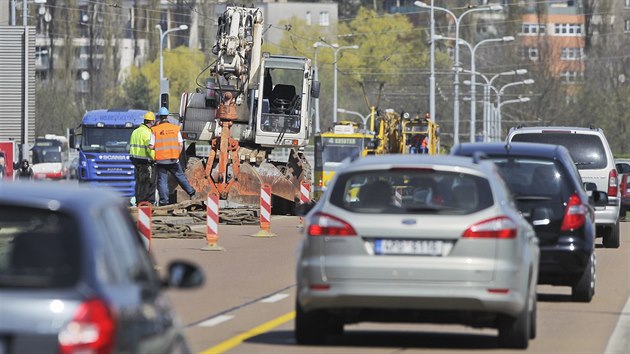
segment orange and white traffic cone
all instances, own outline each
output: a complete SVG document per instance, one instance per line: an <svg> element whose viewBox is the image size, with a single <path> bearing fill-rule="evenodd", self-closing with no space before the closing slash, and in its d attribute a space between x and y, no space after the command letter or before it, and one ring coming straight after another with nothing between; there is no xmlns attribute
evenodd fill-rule
<svg viewBox="0 0 630 354"><path fill-rule="evenodd" d="M271 221L271 186L268 184L264 184L261 186L260 203L260 230L256 233L251 236L256 237L274 237L278 235L270 231Z"/></svg>
<svg viewBox="0 0 630 354"><path fill-rule="evenodd" d="M202 250L207 251L222 251L226 249L218 245L219 233L218 234L219 216L219 197L216 193L208 193L206 200L207 217L206 228L206 235L207 245L200 249Z"/></svg>

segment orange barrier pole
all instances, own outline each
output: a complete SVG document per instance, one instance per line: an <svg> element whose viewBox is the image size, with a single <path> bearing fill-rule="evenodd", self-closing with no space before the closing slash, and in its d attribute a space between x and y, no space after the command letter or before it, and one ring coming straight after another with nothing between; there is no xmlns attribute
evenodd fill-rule
<svg viewBox="0 0 630 354"><path fill-rule="evenodd" d="M219 232L218 234L219 216L219 195L213 192L209 192L207 196L206 201L207 216L206 229L206 235L207 245L200 250L209 251L221 251L225 248L218 246Z"/></svg>
<svg viewBox="0 0 630 354"><path fill-rule="evenodd" d="M148 252L150 252L151 247L152 235L152 204L146 201L138 204L137 208L138 212L137 223L137 228L141 235L142 235L142 239Z"/></svg>
<svg viewBox="0 0 630 354"><path fill-rule="evenodd" d="M301 181L300 192L300 204L306 204L310 202L311 198L311 185L310 181ZM304 222L303 217L299 217L299 223L297 227L301 228L304 226Z"/></svg>
<svg viewBox="0 0 630 354"><path fill-rule="evenodd" d="M264 184L261 186L260 201L260 226L261 230L252 236L259 237L271 237L278 236L270 231L271 219L271 198L272 192L270 184Z"/></svg>

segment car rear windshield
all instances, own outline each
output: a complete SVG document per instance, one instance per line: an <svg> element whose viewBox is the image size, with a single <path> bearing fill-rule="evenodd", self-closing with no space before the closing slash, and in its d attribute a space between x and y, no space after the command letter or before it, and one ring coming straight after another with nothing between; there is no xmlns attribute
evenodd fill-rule
<svg viewBox="0 0 630 354"><path fill-rule="evenodd" d="M533 196L550 197L556 200L561 200L566 201L575 190L576 186L570 181L569 176L560 165L552 160L512 156L510 157L489 157L499 168L501 175L508 185L511 191L515 196L517 200Z"/></svg>
<svg viewBox="0 0 630 354"><path fill-rule="evenodd" d="M0 205L0 288L59 288L72 286L78 282L81 262L79 233L77 220L66 214L45 209Z"/></svg>
<svg viewBox="0 0 630 354"><path fill-rule="evenodd" d="M607 167L607 160L606 151L600 137L593 134L581 134L565 133L546 132L542 133L521 133L515 134L510 141L517 142L528 142L561 145L568 149L578 169L601 169Z"/></svg>
<svg viewBox="0 0 630 354"><path fill-rule="evenodd" d="M465 173L412 168L406 169L375 170L350 173L339 176L337 182L332 190L330 200L332 204L355 213L388 213L411 214L434 214L457 215L473 213L487 208L493 205L493 196L488 180L481 177Z"/></svg>

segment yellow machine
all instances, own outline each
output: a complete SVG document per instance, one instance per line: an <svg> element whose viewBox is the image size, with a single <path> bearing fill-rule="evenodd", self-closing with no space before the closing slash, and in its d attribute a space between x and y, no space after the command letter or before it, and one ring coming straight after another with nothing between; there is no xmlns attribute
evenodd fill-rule
<svg viewBox="0 0 630 354"><path fill-rule="evenodd" d="M402 142L401 125L404 119L392 109L388 109L384 112L377 115L378 125L373 143L364 150L364 155L374 155L396 153L403 153ZM374 109L372 109L372 127L374 124Z"/></svg>
<svg viewBox="0 0 630 354"><path fill-rule="evenodd" d="M402 123L402 143L401 145L403 153L424 153L434 155L439 153L439 125L437 124L430 118L427 112L424 117L417 116L411 119L405 119Z"/></svg>
<svg viewBox="0 0 630 354"><path fill-rule="evenodd" d="M365 156L366 148L370 143L374 136L364 131L360 130L357 123L350 121L340 121L333 127L332 131L322 133L315 136L315 151L314 162L315 166L314 179L314 196L317 200L323 191L325 191L328 184L332 179L337 168L342 164L345 159Z"/></svg>

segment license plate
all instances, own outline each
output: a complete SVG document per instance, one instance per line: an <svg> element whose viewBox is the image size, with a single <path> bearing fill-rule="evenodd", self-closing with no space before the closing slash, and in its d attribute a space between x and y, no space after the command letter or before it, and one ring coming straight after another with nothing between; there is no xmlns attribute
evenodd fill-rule
<svg viewBox="0 0 630 354"><path fill-rule="evenodd" d="M434 256L440 256L443 254L444 242L439 240L405 240L383 239L375 240L374 251L376 255L411 255Z"/></svg>

